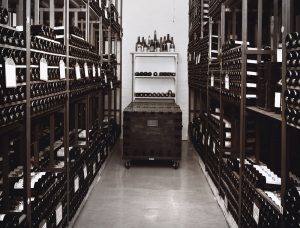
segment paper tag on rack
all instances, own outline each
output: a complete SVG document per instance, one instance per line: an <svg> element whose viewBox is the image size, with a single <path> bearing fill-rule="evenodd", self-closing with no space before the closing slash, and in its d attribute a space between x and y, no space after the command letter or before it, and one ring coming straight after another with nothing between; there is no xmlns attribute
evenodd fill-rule
<svg viewBox="0 0 300 228"><path fill-rule="evenodd" d="M225 89L229 90L229 76L230 75L226 74L225 79Z"/></svg>
<svg viewBox="0 0 300 228"><path fill-rule="evenodd" d="M93 174L97 173L96 172L96 165L97 164L93 163Z"/></svg>
<svg viewBox="0 0 300 228"><path fill-rule="evenodd" d="M41 58L40 63L40 80L47 81L48 81L48 64L45 58Z"/></svg>
<svg viewBox="0 0 300 228"><path fill-rule="evenodd" d="M100 158L100 153L98 153L98 163L99 163L101 159Z"/></svg>
<svg viewBox="0 0 300 228"><path fill-rule="evenodd" d="M211 87L214 87L214 77L215 76L211 75Z"/></svg>
<svg viewBox="0 0 300 228"><path fill-rule="evenodd" d="M84 70L86 79L87 78L89 77L88 66L86 62L84 64Z"/></svg>
<svg viewBox="0 0 300 228"><path fill-rule="evenodd" d="M106 74L104 75L105 83L107 83L107 75Z"/></svg>
<svg viewBox="0 0 300 228"><path fill-rule="evenodd" d="M214 155L216 151L216 145L214 141L213 143L213 151Z"/></svg>
<svg viewBox="0 0 300 228"><path fill-rule="evenodd" d="M113 82L111 80L110 83L111 89L113 89Z"/></svg>
<svg viewBox="0 0 300 228"><path fill-rule="evenodd" d="M228 199L226 195L224 199L225 208L228 209Z"/></svg>
<svg viewBox="0 0 300 228"><path fill-rule="evenodd" d="M84 179L86 179L87 175L87 169L86 165L84 165L83 170L84 175Z"/></svg>
<svg viewBox="0 0 300 228"><path fill-rule="evenodd" d="M15 88L17 87L16 72L16 66L14 60L11 58L7 58L5 61L5 76L6 88Z"/></svg>
<svg viewBox="0 0 300 228"><path fill-rule="evenodd" d="M55 210L56 214L56 226L60 225L59 224L62 220L63 215L62 210L62 203L59 203L57 207L56 208L56 212Z"/></svg>
<svg viewBox="0 0 300 228"><path fill-rule="evenodd" d="M65 64L63 60L60 60L59 66L60 72L60 79L65 79L66 77L66 75Z"/></svg>
<svg viewBox="0 0 300 228"><path fill-rule="evenodd" d="M101 75L101 70L99 66L98 67L97 69L98 73L98 77L102 76Z"/></svg>
<svg viewBox="0 0 300 228"><path fill-rule="evenodd" d="M78 63L75 64L75 69L76 79L81 79L80 71L80 67Z"/></svg>
<svg viewBox="0 0 300 228"><path fill-rule="evenodd" d="M7 214L0 214L0 221L3 221L6 215Z"/></svg>
<svg viewBox="0 0 300 228"><path fill-rule="evenodd" d="M257 205L255 204L257 203L253 203L253 218L258 225L259 223L259 215L260 211Z"/></svg>
<svg viewBox="0 0 300 228"><path fill-rule="evenodd" d="M283 207L281 205L279 206L280 212L283 216Z"/></svg>
<svg viewBox="0 0 300 228"><path fill-rule="evenodd" d="M74 193L76 193L79 188L79 178L77 175L74 180Z"/></svg>
<svg viewBox="0 0 300 228"><path fill-rule="evenodd" d="M92 69L92 73L93 77L96 77L96 69L94 64L93 63Z"/></svg>
<svg viewBox="0 0 300 228"><path fill-rule="evenodd" d="M208 145L210 145L210 134L208 137Z"/></svg>
<svg viewBox="0 0 300 228"><path fill-rule="evenodd" d="M43 220L42 221L39 225L39 228L47 228L47 221L45 219Z"/></svg>

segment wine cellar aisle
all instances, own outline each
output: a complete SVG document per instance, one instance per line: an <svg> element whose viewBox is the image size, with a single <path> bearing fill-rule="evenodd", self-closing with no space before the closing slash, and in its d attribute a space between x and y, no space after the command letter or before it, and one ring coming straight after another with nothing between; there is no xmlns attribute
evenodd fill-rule
<svg viewBox="0 0 300 228"><path fill-rule="evenodd" d="M136 164L130 169L125 169L120 159L120 155L122 150L121 146L122 142L118 142L112 152L112 156L107 165L99 182L95 187L91 194L89 199L82 211L75 224L74 228L88 227L92 228L107 227L122 228L126 227L163 228L189 227L222 228L227 228L228 226L224 217L199 166L198 160L198 156L190 143L184 142L182 146L182 157L181 168L177 170L172 169L164 164L165 162L153 164L151 161Z"/></svg>

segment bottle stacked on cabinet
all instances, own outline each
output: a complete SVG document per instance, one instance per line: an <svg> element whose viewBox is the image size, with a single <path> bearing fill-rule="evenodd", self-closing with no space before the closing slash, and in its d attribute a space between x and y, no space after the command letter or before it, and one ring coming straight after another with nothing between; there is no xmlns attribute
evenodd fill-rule
<svg viewBox="0 0 300 228"><path fill-rule="evenodd" d="M242 49L240 41L232 40L228 40L222 48L222 67L223 71L222 80L222 91L224 100L235 105L239 105L241 100L241 87L242 63ZM247 62L246 67L247 71L246 80L246 105L255 105L257 96L257 63L258 63L256 55L247 55Z"/></svg>
<svg viewBox="0 0 300 228"><path fill-rule="evenodd" d="M300 83L300 77L299 79L300 71L300 35L299 31L294 33L290 34L286 37L287 57L287 61L286 66L287 64L286 80L287 90L285 91L284 98L287 106L285 116L287 123L291 126L298 128L300 128L300 89L299 91Z"/></svg>
<svg viewBox="0 0 300 228"><path fill-rule="evenodd" d="M137 51L135 52L175 52L175 45L173 37L170 37L170 34L167 34L167 36L161 37L158 39L156 31L154 31L154 35L153 40L149 35L148 40L148 41L143 37L142 36L142 40L140 36L138 37L135 50Z"/></svg>

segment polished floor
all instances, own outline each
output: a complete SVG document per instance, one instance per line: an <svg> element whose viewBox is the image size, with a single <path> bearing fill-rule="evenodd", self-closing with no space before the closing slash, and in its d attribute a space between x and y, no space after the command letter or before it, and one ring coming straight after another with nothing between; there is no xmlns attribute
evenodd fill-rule
<svg viewBox="0 0 300 228"><path fill-rule="evenodd" d="M138 164L134 165L128 170L124 168L121 158L121 147L120 143L115 146L112 156L107 165L104 171L100 181L95 187L79 216L75 224L75 228L185 228L227 228L228 226L222 213L216 202L198 162L197 155L190 143L185 142L183 145L183 159L178 170L175 170L170 167L159 164Z"/></svg>

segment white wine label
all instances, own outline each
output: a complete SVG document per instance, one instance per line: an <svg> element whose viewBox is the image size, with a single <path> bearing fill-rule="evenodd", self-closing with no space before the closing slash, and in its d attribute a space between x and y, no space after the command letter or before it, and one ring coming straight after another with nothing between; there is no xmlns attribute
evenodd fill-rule
<svg viewBox="0 0 300 228"><path fill-rule="evenodd" d="M254 202L253 204L253 218L258 225L259 221L259 217L260 211L258 207Z"/></svg>
<svg viewBox="0 0 300 228"><path fill-rule="evenodd" d="M281 93L279 92L275 92L275 97L274 102L275 100L274 105L275 108L280 108L281 106Z"/></svg>
<svg viewBox="0 0 300 228"><path fill-rule="evenodd" d="M45 58L41 58L40 63L40 80L47 81L48 81L48 64Z"/></svg>
<svg viewBox="0 0 300 228"><path fill-rule="evenodd" d="M5 61L5 76L6 88L15 88L17 87L16 72L16 66L14 60L11 58L7 58Z"/></svg>
<svg viewBox="0 0 300 228"><path fill-rule="evenodd" d="M228 73L225 77L225 89L229 90L229 78Z"/></svg>
<svg viewBox="0 0 300 228"><path fill-rule="evenodd" d="M84 165L83 170L84 175L84 179L86 179L87 175L87 169L86 165Z"/></svg>
<svg viewBox="0 0 300 228"><path fill-rule="evenodd" d="M214 77L215 76L211 75L211 87L214 87Z"/></svg>
<svg viewBox="0 0 300 228"><path fill-rule="evenodd" d="M97 164L93 163L93 174L97 173L96 172L96 165Z"/></svg>
<svg viewBox="0 0 300 228"><path fill-rule="evenodd" d="M96 69L94 64L93 63L92 69L93 77L96 77Z"/></svg>
<svg viewBox="0 0 300 228"><path fill-rule="evenodd" d="M39 228L47 228L47 222L44 218L44 221L43 219L39 226Z"/></svg>
<svg viewBox="0 0 300 228"><path fill-rule="evenodd" d="M0 214L0 221L3 221L6 215L7 214Z"/></svg>
<svg viewBox="0 0 300 228"><path fill-rule="evenodd" d="M56 225L57 227L62 220L62 216L63 218L62 214L63 216L62 209L62 205L60 202L56 208L56 212L55 210L56 214Z"/></svg>
<svg viewBox="0 0 300 228"><path fill-rule="evenodd" d="M75 69L76 79L80 79L81 77L80 71L80 67L78 63L75 64Z"/></svg>
<svg viewBox="0 0 300 228"><path fill-rule="evenodd" d="M79 188L79 178L77 175L74 180L74 192L76 193Z"/></svg>
<svg viewBox="0 0 300 228"><path fill-rule="evenodd" d="M97 71L98 69L98 77L102 76L101 75L101 70L99 66L98 65Z"/></svg>
<svg viewBox="0 0 300 228"><path fill-rule="evenodd" d="M88 66L86 62L84 64L84 70L86 79L87 78L89 77Z"/></svg>
<svg viewBox="0 0 300 228"><path fill-rule="evenodd" d="M63 60L60 60L59 66L60 72L60 79L65 79L66 77L66 75L65 64Z"/></svg>

